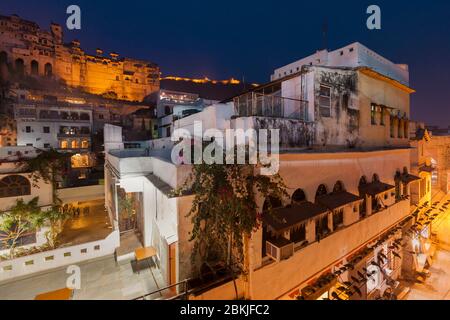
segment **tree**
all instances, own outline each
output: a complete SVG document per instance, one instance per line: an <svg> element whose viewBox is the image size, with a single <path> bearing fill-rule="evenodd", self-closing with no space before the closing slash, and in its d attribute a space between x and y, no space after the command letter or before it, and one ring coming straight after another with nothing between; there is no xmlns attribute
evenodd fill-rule
<svg viewBox="0 0 450 320"><path fill-rule="evenodd" d="M194 194L194 198L191 209L188 214L192 221L193 227L190 240L195 241L192 256L193 269L207 265L212 271L214 265L224 265L231 269L238 267L240 271L247 272L244 261L245 255L244 248L253 231L257 230L260 226L262 214L258 210L256 199L257 194L263 197L277 197L281 199L287 196L286 189L281 177L277 174L272 176L265 176L258 174L260 165L235 164L231 165L214 164L210 165L203 163L193 165L191 174L183 186L174 193L181 194L188 190Z"/></svg>
<svg viewBox="0 0 450 320"><path fill-rule="evenodd" d="M19 239L26 234L35 230L43 225L44 219L41 213L41 209L38 205L39 198L35 197L30 201L25 203L23 199L16 200L16 204L7 212L3 213L0 217L0 240L6 248L10 250L9 255L12 260L15 256L15 250L18 244Z"/></svg>
<svg viewBox="0 0 450 320"><path fill-rule="evenodd" d="M19 166L25 166L30 173L30 178L33 182L33 186L38 187L37 183L41 180L52 185L53 197L53 203L58 204L61 202L57 196L57 181L59 177L64 177L67 173L66 167L68 158L71 156L67 154L60 153L54 149L48 150L41 150L37 156L33 158L25 160L19 163Z"/></svg>
<svg viewBox="0 0 450 320"><path fill-rule="evenodd" d="M57 239L59 235L63 230L65 222L69 219L72 214L72 208L68 207L59 206L55 205L51 209L46 211L42 211L42 217L45 222L49 224L50 228L45 234L49 247L53 249L57 247Z"/></svg>

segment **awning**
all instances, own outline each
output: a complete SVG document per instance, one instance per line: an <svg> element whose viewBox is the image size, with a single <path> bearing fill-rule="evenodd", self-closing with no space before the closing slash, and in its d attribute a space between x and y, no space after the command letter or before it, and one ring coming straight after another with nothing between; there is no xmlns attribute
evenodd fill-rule
<svg viewBox="0 0 450 320"><path fill-rule="evenodd" d="M321 196L317 198L317 202L322 205L331 210L333 210L352 203L364 200L360 197L345 191L333 193Z"/></svg>
<svg viewBox="0 0 450 320"><path fill-rule="evenodd" d="M410 174L402 174L401 178L403 183L404 183L408 184L412 182L421 180L421 178L417 176Z"/></svg>
<svg viewBox="0 0 450 320"><path fill-rule="evenodd" d="M359 188L360 196L366 196L364 195L375 196L385 192L389 190L395 189L395 186L391 185L378 181L373 181L375 182L368 183L360 186Z"/></svg>
<svg viewBox="0 0 450 320"><path fill-rule="evenodd" d="M275 209L271 213L267 213L263 215L263 220L270 228L273 232L278 233L291 229L300 225L306 221L312 218L328 212L328 210L325 206L305 201L301 203L283 208Z"/></svg>

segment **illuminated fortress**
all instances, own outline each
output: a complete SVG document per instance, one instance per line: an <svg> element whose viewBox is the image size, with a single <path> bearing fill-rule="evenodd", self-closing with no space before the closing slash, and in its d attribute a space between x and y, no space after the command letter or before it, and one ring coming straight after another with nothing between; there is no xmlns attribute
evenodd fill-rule
<svg viewBox="0 0 450 320"><path fill-rule="evenodd" d="M23 19L15 15L10 16L0 16L0 61L1 75L6 78L9 74L53 77L64 81L67 85L80 88L89 93L102 95L112 98L131 101L141 101L150 94L159 90L159 78L160 74L159 67L155 64L150 62L128 58L120 58L118 54L113 52L106 56L101 49L97 49L95 55L88 55L80 46L80 42L75 40L68 44L63 44L63 31L60 25L52 23L49 31L41 29L38 24Z"/></svg>

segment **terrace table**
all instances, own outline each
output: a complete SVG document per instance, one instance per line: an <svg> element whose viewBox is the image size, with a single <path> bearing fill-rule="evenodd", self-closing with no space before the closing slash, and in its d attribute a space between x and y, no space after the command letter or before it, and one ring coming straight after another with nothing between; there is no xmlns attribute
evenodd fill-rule
<svg viewBox="0 0 450 320"><path fill-rule="evenodd" d="M34 300L70 300L73 296L73 289L65 288L37 295Z"/></svg>
<svg viewBox="0 0 450 320"><path fill-rule="evenodd" d="M141 248L135 249L135 255L137 263L136 264L136 268L138 268L139 262L146 260L152 259L155 255L156 257L156 249L153 247L144 247L146 248ZM140 270L141 269L138 269L138 273Z"/></svg>

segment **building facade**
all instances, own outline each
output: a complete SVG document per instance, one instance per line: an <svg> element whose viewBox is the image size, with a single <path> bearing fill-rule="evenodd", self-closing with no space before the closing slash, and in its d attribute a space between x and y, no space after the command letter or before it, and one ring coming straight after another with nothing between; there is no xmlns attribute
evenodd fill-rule
<svg viewBox="0 0 450 320"><path fill-rule="evenodd" d="M111 52L107 57L101 49L97 49L95 55L87 54L80 46L80 41L73 41L69 44L64 44L62 27L57 24L51 24L50 31L41 29L36 23L22 19L16 15L0 17L0 62L2 73L6 78L10 74L52 77L62 80L69 86L76 87L93 94L102 95L112 98L131 101L141 101L146 97L159 90L159 69L157 65L150 62L129 58L120 58L117 53Z"/></svg>
<svg viewBox="0 0 450 320"><path fill-rule="evenodd" d="M401 80L391 79L391 73L382 71L393 67L383 59L385 65L378 69L363 65L301 65L298 72L272 81L233 98L227 102L206 107L201 111L174 121L173 127L185 129L197 140L194 123L201 122L203 131L214 128L224 132L230 129L242 129L246 132L257 132L263 129L279 129L279 172L287 187L289 197L285 199L256 198L262 217L261 227L253 233L246 246L245 255L246 273L238 284L240 297L255 299L364 299L391 298L403 273L416 271L419 252L411 254L409 248L415 239L406 232L413 222L411 213L429 205L431 190L427 187L429 178L420 176L416 164L411 165L415 150L410 147L410 94L415 91L407 86L407 72ZM192 195L174 197L169 191L183 185L191 166L172 163L170 152L171 144L165 139L152 142L150 149L138 150L121 150L120 142L107 152L107 178L106 204L113 217L121 216L117 188L123 188L122 197L127 197L129 192L139 192L143 205L140 209L144 245L154 245L158 252L158 258L166 272L168 285L192 275L190 256L193 244L188 240L192 225L186 215L191 205ZM235 292L225 285L208 291L212 296L232 299ZM269 207L274 208L273 215L267 212Z"/></svg>

